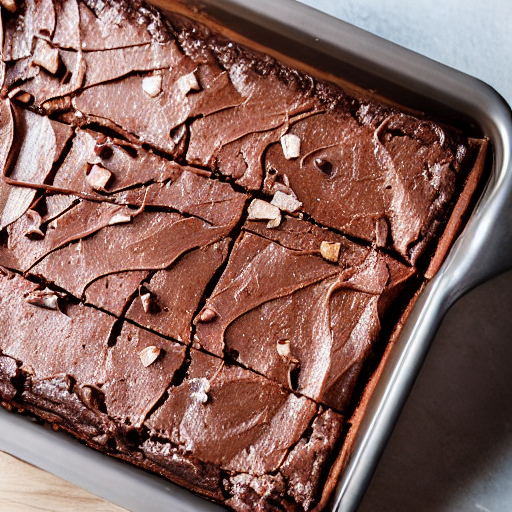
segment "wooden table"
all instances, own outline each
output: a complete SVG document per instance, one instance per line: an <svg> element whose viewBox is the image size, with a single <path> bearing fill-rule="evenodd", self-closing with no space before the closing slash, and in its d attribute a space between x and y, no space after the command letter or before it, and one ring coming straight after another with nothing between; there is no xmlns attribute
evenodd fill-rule
<svg viewBox="0 0 512 512"><path fill-rule="evenodd" d="M120 512L128 512L123 508L119 507L53 475L0 451L0 512Z"/></svg>

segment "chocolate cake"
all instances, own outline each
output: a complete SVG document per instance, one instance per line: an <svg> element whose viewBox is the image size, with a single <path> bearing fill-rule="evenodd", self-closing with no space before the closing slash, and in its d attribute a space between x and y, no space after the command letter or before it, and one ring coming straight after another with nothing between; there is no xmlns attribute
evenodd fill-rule
<svg viewBox="0 0 512 512"><path fill-rule="evenodd" d="M231 39L180 6L165 16L138 0L3 0L0 76L0 401L6 408L27 413L73 434L91 447L140 466L236 511L263 510L310 511L325 508L348 453L367 398L417 293L439 267L462 222L483 168L487 141L473 139L457 129L377 100L368 93L354 94Z"/></svg>

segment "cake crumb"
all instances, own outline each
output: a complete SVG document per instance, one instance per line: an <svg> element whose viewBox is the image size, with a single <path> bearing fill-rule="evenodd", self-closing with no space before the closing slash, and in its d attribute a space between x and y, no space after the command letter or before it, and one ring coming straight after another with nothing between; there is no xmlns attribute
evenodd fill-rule
<svg viewBox="0 0 512 512"><path fill-rule="evenodd" d="M104 445L106 445L109 439L108 435L106 434L101 434L92 438L92 441L103 446Z"/></svg>

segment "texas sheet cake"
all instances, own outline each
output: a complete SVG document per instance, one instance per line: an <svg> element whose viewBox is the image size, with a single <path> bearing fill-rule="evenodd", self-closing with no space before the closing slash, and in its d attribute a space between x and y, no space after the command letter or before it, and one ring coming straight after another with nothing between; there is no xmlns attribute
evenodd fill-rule
<svg viewBox="0 0 512 512"><path fill-rule="evenodd" d="M24 412L75 435L91 447L145 468L236 511L265 510L307 511L324 509L349 451L348 434L353 431L373 373L419 289L435 274L460 226L483 167L487 141L472 139L458 130L376 100L368 93L354 94L236 42L180 10L165 16L144 3L115 0L3 0L0 126L0 397L5 408Z"/></svg>

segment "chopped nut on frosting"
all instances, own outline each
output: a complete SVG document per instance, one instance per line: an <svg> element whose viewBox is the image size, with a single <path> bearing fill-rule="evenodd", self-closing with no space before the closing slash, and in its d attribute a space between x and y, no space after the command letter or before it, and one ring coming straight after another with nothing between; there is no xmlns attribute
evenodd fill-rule
<svg viewBox="0 0 512 512"><path fill-rule="evenodd" d="M144 311L147 313L151 310L152 302L151 292L150 294L149 292L144 294L140 295L140 297Z"/></svg>
<svg viewBox="0 0 512 512"><path fill-rule="evenodd" d="M325 260L336 263L338 262L341 247L341 243L331 243L326 241L322 241L320 247L320 251L321 255Z"/></svg>
<svg viewBox="0 0 512 512"><path fill-rule="evenodd" d="M112 173L106 169L97 165L93 165L89 173L86 178L87 181L93 190L101 191L105 191L106 186L112 177Z"/></svg>
<svg viewBox="0 0 512 512"><path fill-rule="evenodd" d="M212 321L216 317L216 313L213 309L206 307L200 314L197 318L198 321L202 323L207 323Z"/></svg>
<svg viewBox="0 0 512 512"><path fill-rule="evenodd" d="M279 355L284 358L289 358L291 354L290 347L290 341L288 340L278 340L276 344L276 348Z"/></svg>
<svg viewBox="0 0 512 512"><path fill-rule="evenodd" d="M281 210L289 213L293 213L297 211L303 204L295 197L289 194L280 191L276 191L273 198L271 202L272 205L277 206Z"/></svg>
<svg viewBox="0 0 512 512"><path fill-rule="evenodd" d="M33 210L28 210L26 213L28 224L27 230L24 235L30 238L35 238L39 239L44 238L44 234L41 230L42 219L40 215L37 211Z"/></svg>
<svg viewBox="0 0 512 512"><path fill-rule="evenodd" d="M28 104L33 100L33 96L31 94L24 92L22 94L16 95L14 99L19 102L24 104Z"/></svg>
<svg viewBox="0 0 512 512"><path fill-rule="evenodd" d="M155 362L161 353L161 349L155 346L148 346L142 350L139 354L140 359L144 367L148 367Z"/></svg>
<svg viewBox="0 0 512 512"><path fill-rule="evenodd" d="M178 79L176 83L178 88L183 95L187 95L190 91L195 90L197 91L201 89L194 73L193 72L182 76Z"/></svg>
<svg viewBox="0 0 512 512"><path fill-rule="evenodd" d="M132 220L132 216L128 214L121 212L113 215L109 222L109 225L113 225L126 223L130 223Z"/></svg>
<svg viewBox="0 0 512 512"><path fill-rule="evenodd" d="M281 215L280 210L278 207L267 202L259 199L254 199L249 206L248 211L248 220L273 220L280 219Z"/></svg>
<svg viewBox="0 0 512 512"><path fill-rule="evenodd" d="M376 240L375 240L377 247L386 247L389 233L389 226L387 218L384 216L377 219L375 228Z"/></svg>
<svg viewBox="0 0 512 512"><path fill-rule="evenodd" d="M276 349L279 355L287 362L292 364L292 366L296 366L299 364L299 360L291 355L290 340L284 339L279 339L276 344Z"/></svg>
<svg viewBox="0 0 512 512"><path fill-rule="evenodd" d="M32 95L26 92L22 91L21 87L16 87L9 92L7 96L9 99L13 99L20 103L26 104L30 103L33 99Z"/></svg>
<svg viewBox="0 0 512 512"><path fill-rule="evenodd" d="M286 134L281 137L281 143L283 150L284 155L286 159L290 160L291 159L298 158L300 155L300 147L301 143L300 139L297 135L293 134Z"/></svg>
<svg viewBox="0 0 512 512"><path fill-rule="evenodd" d="M162 89L162 75L154 75L152 76L148 76L144 78L143 77L142 86L143 91L149 96L152 97L156 97L161 93Z"/></svg>
<svg viewBox="0 0 512 512"><path fill-rule="evenodd" d="M155 294L151 292L146 288L142 285L139 289L139 295L142 305L143 309L145 313L155 313L159 311L159 306L158 306Z"/></svg>
<svg viewBox="0 0 512 512"><path fill-rule="evenodd" d="M270 229L274 229L280 226L282 218L279 216L274 219L269 221L267 224L267 228Z"/></svg>
<svg viewBox="0 0 512 512"><path fill-rule="evenodd" d="M25 299L29 304L51 310L60 310L58 302L60 297L61 298L65 296L63 293L56 292L48 288L41 290L36 290L28 294Z"/></svg>

